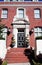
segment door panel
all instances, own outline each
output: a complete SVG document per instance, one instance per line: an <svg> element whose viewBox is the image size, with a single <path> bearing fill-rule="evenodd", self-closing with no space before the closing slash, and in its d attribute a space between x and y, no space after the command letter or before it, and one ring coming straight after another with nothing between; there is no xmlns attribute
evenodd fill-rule
<svg viewBox="0 0 42 65"><path fill-rule="evenodd" d="M17 39L18 45L17 43L18 47L23 47L24 43L25 43L24 40L25 36L24 32L19 32L17 36L18 38L17 37L18 41Z"/></svg>

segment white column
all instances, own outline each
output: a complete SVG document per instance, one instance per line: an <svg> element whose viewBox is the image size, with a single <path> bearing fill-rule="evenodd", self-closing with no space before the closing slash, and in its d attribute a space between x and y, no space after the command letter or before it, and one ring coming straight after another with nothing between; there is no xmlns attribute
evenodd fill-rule
<svg viewBox="0 0 42 65"><path fill-rule="evenodd" d="M18 29L17 28L13 28L13 35L15 40L15 44L14 48L17 48L17 37Z"/></svg>
<svg viewBox="0 0 42 65"><path fill-rule="evenodd" d="M25 34L26 38L29 34L29 25L26 25Z"/></svg>

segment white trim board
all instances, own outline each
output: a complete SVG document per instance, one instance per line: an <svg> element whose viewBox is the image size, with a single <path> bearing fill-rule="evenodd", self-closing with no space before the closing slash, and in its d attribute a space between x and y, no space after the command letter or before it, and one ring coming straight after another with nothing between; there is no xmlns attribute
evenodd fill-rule
<svg viewBox="0 0 42 65"><path fill-rule="evenodd" d="M26 6L42 6L42 4L0 4L0 6L23 6L21 7Z"/></svg>

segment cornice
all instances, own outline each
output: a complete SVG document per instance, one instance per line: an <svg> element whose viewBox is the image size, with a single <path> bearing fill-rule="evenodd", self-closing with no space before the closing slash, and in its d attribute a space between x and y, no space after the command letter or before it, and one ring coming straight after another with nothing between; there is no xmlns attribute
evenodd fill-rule
<svg viewBox="0 0 42 65"><path fill-rule="evenodd" d="M6 3L8 4L0 4L0 6L42 6L42 4L15 4L17 3L12 4Z"/></svg>

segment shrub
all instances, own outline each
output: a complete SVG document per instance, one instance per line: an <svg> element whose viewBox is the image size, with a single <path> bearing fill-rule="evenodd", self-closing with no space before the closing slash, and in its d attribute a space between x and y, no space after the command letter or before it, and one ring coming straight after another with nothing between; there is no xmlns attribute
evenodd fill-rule
<svg viewBox="0 0 42 65"><path fill-rule="evenodd" d="M3 61L2 65L7 65L7 61Z"/></svg>
<svg viewBox="0 0 42 65"><path fill-rule="evenodd" d="M38 36L38 37L35 38L37 39L42 39L42 36Z"/></svg>
<svg viewBox="0 0 42 65"><path fill-rule="evenodd" d="M5 40L5 38L3 38L3 34L2 34L4 30L3 31L4 25L2 24L0 24L0 41L1 39Z"/></svg>
<svg viewBox="0 0 42 65"><path fill-rule="evenodd" d="M32 60L34 65L42 65L42 63L34 61L35 60Z"/></svg>

